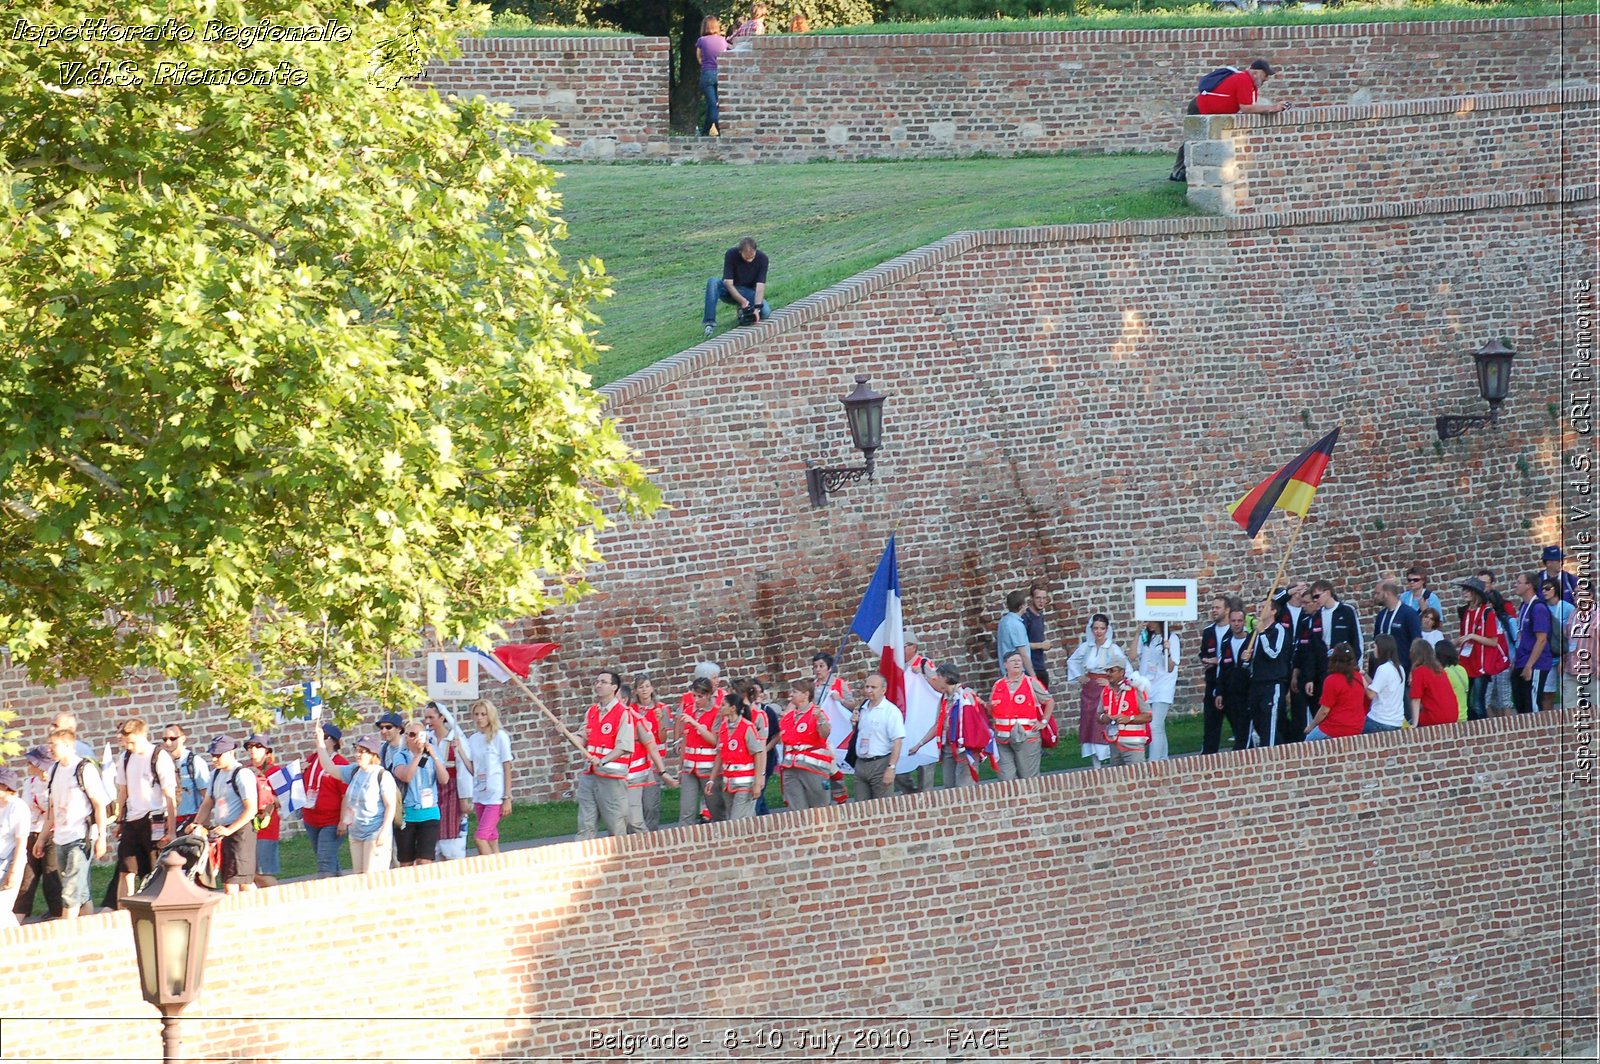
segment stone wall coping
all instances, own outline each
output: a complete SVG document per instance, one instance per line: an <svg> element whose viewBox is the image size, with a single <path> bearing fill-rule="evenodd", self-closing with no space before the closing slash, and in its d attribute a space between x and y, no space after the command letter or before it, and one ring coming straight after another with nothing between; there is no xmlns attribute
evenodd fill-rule
<svg viewBox="0 0 1600 1064"><path fill-rule="evenodd" d="M767 322L740 328L688 349L598 389L612 412L629 402L760 347L777 336L788 333L979 247L1062 244L1101 240L1257 231L1289 227L1330 225L1587 201L1600 198L1600 190L1589 184L1560 191L1519 189L1478 195L1231 216L1184 216L1159 219L960 232L885 262L782 308Z"/></svg>
<svg viewBox="0 0 1600 1064"><path fill-rule="evenodd" d="M1600 13L1516 18L1356 23L1329 23L1277 26L1224 26L1183 28L868 34L770 34L741 43L739 50L754 53L782 49L849 48L883 49L887 44L902 44L906 49L933 48L1014 47L1033 44L1080 43L1152 43L1177 41L1264 42L1299 39L1484 34L1536 31L1559 32L1571 23L1586 21L1600 27ZM461 39L463 53L595 50L614 50L636 46L643 41L667 46L667 37L473 37Z"/></svg>
<svg viewBox="0 0 1600 1064"><path fill-rule="evenodd" d="M938 789L876 802L855 802L761 818L684 827L668 827L646 834L535 847L405 869L285 884L274 888L224 896L213 910L212 916L326 898L357 896L381 908L389 891L413 898L420 884L439 883L438 898L487 874L504 870L566 868L595 864L620 854L659 854L665 857L721 839L810 835L812 826L830 825L838 833L870 837L871 829L915 824L919 810L973 804L973 792ZM1502 732L1549 733L1555 742L1570 731L1576 716L1564 710L1461 722L1451 727L1404 730L1123 766L1052 774L1033 779L987 783L976 792L978 801L1036 805L1053 799L1069 810L1079 796L1111 789L1146 791L1157 781L1224 781L1229 785L1253 780L1265 784L1278 774L1310 771L1327 758L1349 756L1371 764L1376 775L1384 755L1397 748L1455 748L1472 738ZM129 924L128 912L118 910L70 921L51 921L0 928L0 949L49 943L57 949L76 940L100 937L113 923Z"/></svg>
<svg viewBox="0 0 1600 1064"><path fill-rule="evenodd" d="M1212 129L1251 129L1271 127L1321 125L1439 114L1465 115L1471 113L1526 109L1600 102L1600 86L1574 85L1561 88L1403 100L1361 105L1344 105L1296 108L1277 114L1242 114L1199 117L1213 121Z"/></svg>

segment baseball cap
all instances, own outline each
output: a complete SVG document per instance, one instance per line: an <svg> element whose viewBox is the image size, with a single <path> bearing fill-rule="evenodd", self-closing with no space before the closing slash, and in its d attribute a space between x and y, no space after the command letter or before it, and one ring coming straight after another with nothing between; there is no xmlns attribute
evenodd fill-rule
<svg viewBox="0 0 1600 1064"><path fill-rule="evenodd" d="M230 736L225 735L212 738L207 751L211 756L215 756L238 749L239 743Z"/></svg>
<svg viewBox="0 0 1600 1064"><path fill-rule="evenodd" d="M34 766L43 769L48 768L55 762L47 746L39 745L28 750L25 755L25 759Z"/></svg>
<svg viewBox="0 0 1600 1064"><path fill-rule="evenodd" d="M330 722L324 722L321 727L323 733L327 738L335 740L342 740L342 730L336 725Z"/></svg>
<svg viewBox="0 0 1600 1064"><path fill-rule="evenodd" d="M1542 560L1546 562L1553 561L1564 561L1564 553L1561 547L1557 545L1552 545L1544 548L1542 555Z"/></svg>
<svg viewBox="0 0 1600 1064"><path fill-rule="evenodd" d="M265 736L255 733L251 733L243 744L247 748L251 746L259 746L270 751L273 749L271 741Z"/></svg>
<svg viewBox="0 0 1600 1064"><path fill-rule="evenodd" d="M400 714L393 712L382 714L376 723L380 726L387 725L393 726L398 729L404 726L404 719Z"/></svg>
<svg viewBox="0 0 1600 1064"><path fill-rule="evenodd" d="M358 739L355 745L357 750L365 750L373 754L377 754L381 753L382 745L380 740L375 736L368 735Z"/></svg>
<svg viewBox="0 0 1600 1064"><path fill-rule="evenodd" d="M1258 70L1262 71L1270 76L1278 74L1278 69L1272 66L1267 60L1258 58L1251 63L1249 69Z"/></svg>
<svg viewBox="0 0 1600 1064"><path fill-rule="evenodd" d="M15 770L8 767L0 767L0 787L11 791L15 793L20 792L22 783L20 774Z"/></svg>

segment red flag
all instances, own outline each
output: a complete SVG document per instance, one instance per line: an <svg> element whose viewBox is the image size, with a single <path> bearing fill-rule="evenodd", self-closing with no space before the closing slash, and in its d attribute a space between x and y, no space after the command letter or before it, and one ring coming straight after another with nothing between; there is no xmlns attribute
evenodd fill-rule
<svg viewBox="0 0 1600 1064"><path fill-rule="evenodd" d="M531 664L545 658L561 646L557 643L534 643L530 644L509 644L495 647L493 653L508 669L520 677L525 678L529 676Z"/></svg>

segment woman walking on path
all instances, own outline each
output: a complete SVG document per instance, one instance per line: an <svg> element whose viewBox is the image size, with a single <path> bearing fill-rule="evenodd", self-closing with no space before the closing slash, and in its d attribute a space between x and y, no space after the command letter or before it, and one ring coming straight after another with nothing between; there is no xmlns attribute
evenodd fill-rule
<svg viewBox="0 0 1600 1064"><path fill-rule="evenodd" d="M479 854L495 854L500 852L498 827L500 820L511 812L510 771L512 756L509 737L501 727L497 708L490 700L480 699L472 704L472 711L477 730L468 740L468 759L473 768L473 797L477 822L474 835Z"/></svg>
<svg viewBox="0 0 1600 1064"><path fill-rule="evenodd" d="M723 35L720 20L714 16L708 16L702 20L701 35L696 42L696 53L700 68L699 87L706 103L706 115L698 130L701 136L721 134L718 125L720 119L718 97L718 60L730 45Z"/></svg>

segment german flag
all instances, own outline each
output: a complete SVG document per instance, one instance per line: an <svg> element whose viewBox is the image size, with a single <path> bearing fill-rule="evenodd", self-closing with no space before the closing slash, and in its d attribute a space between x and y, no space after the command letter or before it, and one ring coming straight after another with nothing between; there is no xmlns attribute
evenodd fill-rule
<svg viewBox="0 0 1600 1064"><path fill-rule="evenodd" d="M1340 430L1336 428L1270 477L1260 483L1230 507L1230 515L1252 538L1256 536L1274 508L1305 516L1328 465Z"/></svg>
<svg viewBox="0 0 1600 1064"><path fill-rule="evenodd" d="M1147 607L1184 607L1188 601L1187 587L1183 585L1146 584L1144 588L1144 602Z"/></svg>

